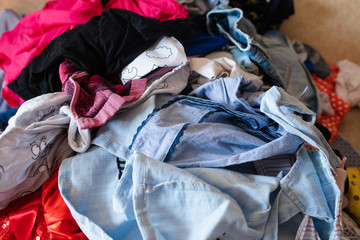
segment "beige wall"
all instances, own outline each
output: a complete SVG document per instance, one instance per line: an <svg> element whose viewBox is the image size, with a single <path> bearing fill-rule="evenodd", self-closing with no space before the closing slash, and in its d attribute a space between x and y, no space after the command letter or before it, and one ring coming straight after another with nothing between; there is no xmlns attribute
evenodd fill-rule
<svg viewBox="0 0 360 240"><path fill-rule="evenodd" d="M48 0L0 0L0 7L1 11L3 8L10 8L14 10L19 13L26 14L28 14L37 10L41 9Z"/></svg>
<svg viewBox="0 0 360 240"><path fill-rule="evenodd" d="M297 39L314 47L326 59L328 63L333 63L346 58L360 65L360 0L295 0L295 14L283 23L280 30L284 33L291 39Z"/></svg>

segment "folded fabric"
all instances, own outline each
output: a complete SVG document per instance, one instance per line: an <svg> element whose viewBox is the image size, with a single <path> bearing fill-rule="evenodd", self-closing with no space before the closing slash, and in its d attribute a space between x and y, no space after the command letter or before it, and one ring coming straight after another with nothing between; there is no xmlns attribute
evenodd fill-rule
<svg viewBox="0 0 360 240"><path fill-rule="evenodd" d="M140 68L136 72L135 76L128 76L122 79L125 83L124 85L120 84L120 79L109 80L105 79L98 75L91 75L85 71L80 71L72 64L65 61L60 66L60 77L63 84L62 90L72 96L70 106L71 112L79 129L88 129L93 127L97 127L102 125L119 111L123 111L128 110L141 103L154 94L178 94L186 87L190 70L184 53L182 48L177 49L165 47L168 51L163 52L150 49L136 59L126 68ZM172 61L167 66L161 57L169 58L168 53L173 53ZM146 65L147 54L151 54L161 60L150 61ZM170 42L178 43L175 39L171 39ZM142 61L144 68L139 67ZM169 40L163 39L162 44ZM142 77L144 78L135 79L135 77ZM175 50L179 50L178 54Z"/></svg>
<svg viewBox="0 0 360 240"><path fill-rule="evenodd" d="M86 129L101 126L120 109L123 104L128 101L133 101L140 97L145 90L146 86L146 79L135 79L124 85L119 84L115 84L97 75L91 75L86 72L76 71L73 65L67 62L63 62L60 66L60 77L63 84L62 90L71 95L72 99L70 105L71 112L75 117L75 122L80 129Z"/></svg>
<svg viewBox="0 0 360 240"><path fill-rule="evenodd" d="M0 136L0 152L2 153L0 157L0 209L5 207L10 201L36 190L50 177L56 167L66 158L74 154L75 151L86 151L90 144L90 130L80 130L69 126L74 121L70 114L67 110L71 97L65 93L53 93L43 95L25 102L18 110L15 116L10 119L8 126Z"/></svg>
<svg viewBox="0 0 360 240"><path fill-rule="evenodd" d="M102 148L93 146L89 152L68 159L61 165L59 175L59 189L72 214L89 239L215 239L224 235L228 239L238 239L240 235L245 239L261 239L270 213L270 194L275 192L281 178L240 174L229 170L217 169L182 169L157 161L137 152L133 152L126 160L126 167L119 181L117 177L116 160L120 155L113 155ZM90 165L82 170L80 166L84 166L89 158L93 158ZM249 201L241 196L245 195L252 199L262 196L255 201ZM99 178L83 178L89 175L96 176Z"/></svg>
<svg viewBox="0 0 360 240"><path fill-rule="evenodd" d="M86 152L67 159L61 164L59 172L59 189L74 218L89 239L214 239L224 236L228 239L252 239L275 238L294 239L297 231L300 235L303 231L311 230L325 239L341 237L341 229L335 226L339 217L333 205L338 201L338 189L328 168L322 165L318 152L310 152L302 148L293 167L286 176L280 175L273 177L238 173L234 171L212 168L178 168L151 158L136 151L121 151L122 145L115 139L105 137L106 141L99 145L94 145ZM291 217L297 217L300 221L304 213L310 217L303 220L311 220L312 224L300 225L299 221L293 221ZM117 169L118 162L125 162L125 169ZM290 227L291 232L285 230Z"/></svg>
<svg viewBox="0 0 360 240"><path fill-rule="evenodd" d="M143 153L152 158L180 167L222 167L249 162L275 156L286 154L295 154L299 147L303 142L299 137L289 134L258 111L260 105L256 108L251 107L259 103L262 97L261 84L239 77L218 79L203 85L194 91L193 95L198 97L181 96L171 101L149 115L139 128L129 148ZM150 137L154 141L149 141Z"/></svg>
<svg viewBox="0 0 360 240"><path fill-rule="evenodd" d="M18 78L9 84L9 87L25 99L31 98L45 93L61 91L61 84L58 71L59 65L66 59L80 69L94 75L99 75L105 78L110 79L122 72L122 69L132 61L140 54L151 46L163 36L173 36L181 42L187 42L193 38L193 32L191 26L191 22L187 19L177 19L161 22L155 19L145 17L124 9L109 9L103 11L101 16L94 17L88 22L62 34L50 42L48 46L25 67Z"/></svg>
<svg viewBox="0 0 360 240"><path fill-rule="evenodd" d="M229 6L219 5L207 14L207 26L211 35L221 35L227 38L246 56L259 66L259 67L265 74L263 80L265 85L278 86L283 88L292 95L298 98L304 103L313 111L319 115L321 110L318 101L319 96L318 91L312 79L310 74L304 65L299 60L288 38L279 31L274 30L268 31L262 35L258 34L254 25L245 17L241 9L228 7ZM306 94L302 94L306 88Z"/></svg>

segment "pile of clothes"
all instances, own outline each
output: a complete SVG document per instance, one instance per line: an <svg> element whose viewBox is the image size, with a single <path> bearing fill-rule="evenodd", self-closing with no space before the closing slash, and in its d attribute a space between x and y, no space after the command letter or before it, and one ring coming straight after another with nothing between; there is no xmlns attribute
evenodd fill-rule
<svg viewBox="0 0 360 240"><path fill-rule="evenodd" d="M153 1L139 0L135 1L63 0L48 2L43 9L24 17L18 15L16 27L2 34L0 41L0 65L4 72L2 93L3 101L10 108L0 137L0 218L2 239L156 239L304 239L308 238L337 239L343 235L341 215L347 174L344 168L344 159L338 157L328 143L336 136L336 123L329 136L325 118L334 113L337 125L350 107L345 101L341 104L342 110L331 105L335 89L332 74L340 74L339 69L326 64L321 57L313 57L317 52L309 46L289 39L274 27L293 13L293 1L180 1L169 0Z"/></svg>

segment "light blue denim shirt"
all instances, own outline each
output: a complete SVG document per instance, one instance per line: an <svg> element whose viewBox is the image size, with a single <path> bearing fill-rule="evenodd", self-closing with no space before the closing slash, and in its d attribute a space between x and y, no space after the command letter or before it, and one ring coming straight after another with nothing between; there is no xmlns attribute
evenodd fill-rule
<svg viewBox="0 0 360 240"><path fill-rule="evenodd" d="M215 239L261 239L263 235L266 224L269 220L270 206L270 194L278 188L280 179L275 177L241 174L233 171L221 169L181 169L162 162L157 161L137 152L132 152L126 160L125 170L120 180L117 177L116 156L97 146L93 146L87 152L68 159L61 165L59 172L59 188L63 198L70 210L72 215L86 236L90 239Z"/></svg>
<svg viewBox="0 0 360 240"><path fill-rule="evenodd" d="M335 239L335 222L339 208L340 193L330 169L338 164L336 157L313 124L314 113L306 108L303 104L280 88L273 87L261 96L260 110L290 135L306 141L320 150L314 151L301 146L296 155L297 160L287 175L280 174L274 177L240 173L230 170L211 168L179 168L152 158L140 152L128 149L126 145L131 140L125 135L135 131L135 123L140 123L144 117L140 110L129 118L119 115L100 128L88 151L67 159L61 165L59 172L59 189L74 218L89 239L252 239L282 239L290 237L284 235L283 226L295 228L300 227L289 222L303 213L313 218L316 230L322 239ZM182 110L196 118L196 111L187 111L193 107L201 106L199 116L203 116L203 111L211 107L230 113L236 118L236 111L218 103L202 99L195 101L184 101L189 104ZM256 126L254 118L246 116L244 121L251 126ZM153 146L160 145L157 139L149 135L148 141L153 142ZM170 100L174 103L197 98L186 97L179 100ZM149 103L148 108L145 112L150 112L157 104ZM118 161L125 162L125 169L119 169ZM172 113L182 118L188 114ZM128 121L132 118L136 119L133 126Z"/></svg>
<svg viewBox="0 0 360 240"><path fill-rule="evenodd" d="M180 168L155 160L135 151L126 153L127 159L121 157L122 153L110 153L122 146L109 140L105 144L111 151L94 145L86 152L64 160L59 171L59 186L60 192L72 215L88 239L244 239L287 239L295 239L293 235L281 235L281 224L286 223L301 212L315 217L317 230L322 239L328 239L332 232L331 224L334 220L334 211L328 203L335 201L334 194L337 190L324 172L317 156L302 148L297 161L289 173L285 176L273 177L239 173L230 170L211 168ZM125 169L120 179L117 164L119 158L126 161ZM290 225L291 228L296 229L298 225Z"/></svg>
<svg viewBox="0 0 360 240"><path fill-rule="evenodd" d="M318 151L307 151L303 148L299 153L297 161L288 174L281 180L282 192L278 195L279 207L284 209L288 208L288 211L283 211L278 215L280 222L289 219L292 214L287 206L295 204L302 212L313 217L315 228L322 239L336 239L336 219L339 218L338 214L340 206L340 191L336 184L333 174L334 170L339 164L339 160L319 130L314 126L315 118L315 113L310 110L295 98L287 93L281 88L273 87L264 94L261 101L260 110L286 129L289 132L300 137L318 149Z"/></svg>

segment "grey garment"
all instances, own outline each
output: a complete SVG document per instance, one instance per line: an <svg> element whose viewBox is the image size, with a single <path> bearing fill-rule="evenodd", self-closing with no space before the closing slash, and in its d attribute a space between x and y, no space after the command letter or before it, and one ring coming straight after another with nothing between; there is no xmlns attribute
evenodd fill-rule
<svg viewBox="0 0 360 240"><path fill-rule="evenodd" d="M298 57L300 61L304 63L308 57L308 53L306 51L303 43L296 39L294 40L292 40L292 44L294 49L297 54L297 58Z"/></svg>
<svg viewBox="0 0 360 240"><path fill-rule="evenodd" d="M313 69L311 71L315 73L315 75L323 79L327 78L331 74L331 70L329 65L321 55L321 54L312 47L310 45L303 43L298 40L294 40L293 39L292 44L295 50L300 61L304 63L305 61L310 60L312 65L313 65Z"/></svg>
<svg viewBox="0 0 360 240"><path fill-rule="evenodd" d="M306 52L307 50L308 56L314 67L313 72L319 77L323 79L327 78L331 73L330 66L320 54L319 52L314 49L314 48L307 44L304 44L304 45Z"/></svg>
<svg viewBox="0 0 360 240"><path fill-rule="evenodd" d="M330 145L333 149L337 150L342 154L340 155L345 156L347 157L346 166L351 167L360 167L360 155L358 151L352 146L350 142L344 138L344 136L340 134L334 138L330 144Z"/></svg>
<svg viewBox="0 0 360 240"><path fill-rule="evenodd" d="M195 15L204 15L212 9L218 5L222 4L227 5L229 4L229 0L176 0L176 1L184 6L189 12L190 16Z"/></svg>
<svg viewBox="0 0 360 240"><path fill-rule="evenodd" d="M24 15L18 13L11 9L3 9L3 10L0 14L0 32L1 34L5 32L6 31L12 30L20 20L20 19L24 17Z"/></svg>
<svg viewBox="0 0 360 240"><path fill-rule="evenodd" d="M269 56L269 60L274 64L285 84L286 91L306 105L310 109L320 116L322 111L319 91L314 82L310 73L302 62L299 61L290 41L287 36L276 30L266 32L262 37L260 42L265 49ZM303 96L302 94L306 88L306 92Z"/></svg>
<svg viewBox="0 0 360 240"><path fill-rule="evenodd" d="M5 32L13 29L23 16L23 15L20 14L10 9L4 9L0 14L0 36ZM1 96L0 101L0 113L4 112L10 109L11 108ZM3 80L5 75L2 69L0 67L0 91L2 90L3 84Z"/></svg>
<svg viewBox="0 0 360 240"><path fill-rule="evenodd" d="M42 95L27 101L22 104L15 115L9 121L9 125L0 136L0 209L6 207L9 202L24 195L37 190L51 175L56 167L66 158L73 155L75 150L85 151L90 144L90 131L78 133L73 127L73 119L66 114L66 107L68 108L71 96L61 92ZM70 129L69 124L72 126Z"/></svg>

